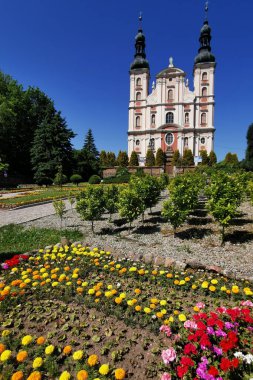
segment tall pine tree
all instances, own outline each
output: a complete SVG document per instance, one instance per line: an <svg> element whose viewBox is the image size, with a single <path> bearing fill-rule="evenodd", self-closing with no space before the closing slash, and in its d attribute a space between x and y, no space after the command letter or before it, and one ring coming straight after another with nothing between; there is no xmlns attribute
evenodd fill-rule
<svg viewBox="0 0 253 380"><path fill-rule="evenodd" d="M90 176L94 174L98 174L99 170L99 153L96 147L94 138L91 129L89 129L85 138L84 145L81 151L79 151L78 164L78 175L79 173L86 182L90 177Z"/></svg>

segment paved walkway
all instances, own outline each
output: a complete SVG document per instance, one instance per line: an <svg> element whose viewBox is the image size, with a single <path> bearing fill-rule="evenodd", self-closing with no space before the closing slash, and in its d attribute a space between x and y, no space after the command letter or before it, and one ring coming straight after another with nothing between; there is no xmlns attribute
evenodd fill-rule
<svg viewBox="0 0 253 380"><path fill-rule="evenodd" d="M7 209L0 209L0 227L6 225L13 223L15 224L19 224L30 221L38 219L46 216L55 214L55 211L52 202L49 203L41 205L36 205L19 209L5 210ZM65 202L66 206L66 210L70 209L71 208L70 203L66 200Z"/></svg>

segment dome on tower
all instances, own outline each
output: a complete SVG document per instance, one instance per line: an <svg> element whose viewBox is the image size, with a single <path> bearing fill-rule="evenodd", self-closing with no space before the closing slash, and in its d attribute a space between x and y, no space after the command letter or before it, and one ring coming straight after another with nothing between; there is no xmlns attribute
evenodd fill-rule
<svg viewBox="0 0 253 380"><path fill-rule="evenodd" d="M210 43L211 39L211 29L208 23L208 20L205 20L200 32L200 36L199 40L201 45L198 51L198 55L195 58L195 64L200 63L214 63L215 61L215 57L211 52L211 47Z"/></svg>
<svg viewBox="0 0 253 380"><path fill-rule="evenodd" d="M137 69L148 69L149 71L149 64L147 60L146 61L145 44L145 36L143 32L141 24L142 19L141 15L139 18L140 22L140 26L137 34L135 37L135 51L134 60L130 66L130 70Z"/></svg>

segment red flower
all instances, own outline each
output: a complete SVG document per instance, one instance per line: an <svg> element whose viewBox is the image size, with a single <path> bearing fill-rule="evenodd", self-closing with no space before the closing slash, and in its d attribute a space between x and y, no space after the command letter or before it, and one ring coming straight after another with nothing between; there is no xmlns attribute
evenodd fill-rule
<svg viewBox="0 0 253 380"><path fill-rule="evenodd" d="M209 374L213 376L218 376L219 374L219 372L216 367L212 366L211 366L208 371Z"/></svg>
<svg viewBox="0 0 253 380"><path fill-rule="evenodd" d="M230 369L231 365L231 364L228 358L222 358L221 361L220 365L221 371L222 369L225 373L226 372Z"/></svg>
<svg viewBox="0 0 253 380"><path fill-rule="evenodd" d="M195 346L196 345L191 344L193 343L189 343L185 345L184 350L184 354L188 355L192 354L196 355L194 354L197 354L197 350Z"/></svg>
<svg viewBox="0 0 253 380"><path fill-rule="evenodd" d="M177 366L177 373L179 378L182 378L188 371L188 367L186 366Z"/></svg>
<svg viewBox="0 0 253 380"><path fill-rule="evenodd" d="M194 361L190 358L186 356L185 356L181 358L180 362L182 366L193 366L195 364Z"/></svg>
<svg viewBox="0 0 253 380"><path fill-rule="evenodd" d="M236 358L235 358L231 360L231 365L233 368L237 368L239 364L239 360Z"/></svg>

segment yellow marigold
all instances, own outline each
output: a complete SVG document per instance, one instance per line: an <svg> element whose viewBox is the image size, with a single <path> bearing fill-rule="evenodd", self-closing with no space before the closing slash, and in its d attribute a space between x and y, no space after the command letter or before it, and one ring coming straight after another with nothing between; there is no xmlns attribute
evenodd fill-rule
<svg viewBox="0 0 253 380"><path fill-rule="evenodd" d="M6 346L2 343L0 343L0 355L6 348Z"/></svg>
<svg viewBox="0 0 253 380"><path fill-rule="evenodd" d="M215 285L218 283L218 280L216 279L212 279L211 282L214 286Z"/></svg>
<svg viewBox="0 0 253 380"><path fill-rule="evenodd" d="M172 316L169 317L169 322L174 322L174 317Z"/></svg>
<svg viewBox="0 0 253 380"><path fill-rule="evenodd" d="M83 351L81 350L77 350L79 351L74 352L72 357L73 357L74 360L81 360L83 356Z"/></svg>
<svg viewBox="0 0 253 380"><path fill-rule="evenodd" d="M135 309L137 312L141 311L141 306L137 305L136 307L135 305Z"/></svg>
<svg viewBox="0 0 253 380"><path fill-rule="evenodd" d="M40 357L38 357L34 359L33 364L33 368L36 369L42 366L43 362L43 359Z"/></svg>
<svg viewBox="0 0 253 380"><path fill-rule="evenodd" d="M42 377L39 371L34 371L34 373L33 371L27 379L28 380L41 380Z"/></svg>
<svg viewBox="0 0 253 380"><path fill-rule="evenodd" d="M199 312L200 311L199 307L195 306L194 305L193 309L195 312Z"/></svg>
<svg viewBox="0 0 253 380"><path fill-rule="evenodd" d="M179 321L183 322L186 321L186 316L183 314L179 314L178 317Z"/></svg>
<svg viewBox="0 0 253 380"><path fill-rule="evenodd" d="M210 287L209 285L209 289L211 292L215 292L216 288L215 286L211 285Z"/></svg>
<svg viewBox="0 0 253 380"><path fill-rule="evenodd" d="M145 313L147 314L151 313L151 309L147 307L145 307L144 310Z"/></svg>
<svg viewBox="0 0 253 380"><path fill-rule="evenodd" d="M123 368L119 368L115 370L115 379L117 380L121 380L125 379L126 373L124 369Z"/></svg>
<svg viewBox="0 0 253 380"><path fill-rule="evenodd" d="M23 380L24 376L23 378L23 373L22 371L18 371L14 373L13 372L13 376L12 374L11 380Z"/></svg>
<svg viewBox="0 0 253 380"><path fill-rule="evenodd" d="M29 345L32 341L33 339L31 335L27 335L23 337L21 342L23 346L24 345Z"/></svg>
<svg viewBox="0 0 253 380"><path fill-rule="evenodd" d="M37 342L38 345L41 345L45 343L46 339L42 336L41 336L39 337L38 337L36 342Z"/></svg>
<svg viewBox="0 0 253 380"><path fill-rule="evenodd" d="M195 284L194 285L193 283L192 288L194 291L197 287L197 285Z"/></svg>
<svg viewBox="0 0 253 380"><path fill-rule="evenodd" d="M88 365L91 366L95 366L98 362L98 356L94 354L92 356L91 354L88 358Z"/></svg>
<svg viewBox="0 0 253 380"><path fill-rule="evenodd" d="M73 348L69 345L68 345L64 347L63 351L64 355L69 355L71 353L72 349Z"/></svg>
<svg viewBox="0 0 253 380"><path fill-rule="evenodd" d="M54 351L55 347L52 345L50 345L46 347L45 350L45 354L47 355L51 355Z"/></svg>
<svg viewBox="0 0 253 380"><path fill-rule="evenodd" d="M95 294L95 290L92 288L88 290L88 294L91 295Z"/></svg>
<svg viewBox="0 0 253 380"><path fill-rule="evenodd" d="M2 331L2 336L5 337L9 335L10 335L11 331L6 329Z"/></svg>
<svg viewBox="0 0 253 380"><path fill-rule="evenodd" d="M220 290L222 291L226 291L227 290L226 286L222 286Z"/></svg>
<svg viewBox="0 0 253 380"><path fill-rule="evenodd" d="M190 281L190 278L189 277L185 277L185 281L188 282Z"/></svg>
<svg viewBox="0 0 253 380"><path fill-rule="evenodd" d="M160 303L161 306L165 306L167 303L167 301L165 300L161 300Z"/></svg>
<svg viewBox="0 0 253 380"><path fill-rule="evenodd" d="M239 293L239 287L237 285L233 285L231 291L232 289L232 293L237 294Z"/></svg>
<svg viewBox="0 0 253 380"><path fill-rule="evenodd" d="M172 278L173 276L173 274L172 273L169 273L165 276L168 278Z"/></svg>
<svg viewBox="0 0 253 380"><path fill-rule="evenodd" d="M109 372L109 366L108 364L104 364L102 365L101 365L99 369L99 373L102 375L107 375Z"/></svg>
<svg viewBox="0 0 253 380"><path fill-rule="evenodd" d="M138 288L137 288L134 290L135 294L139 295L141 292L142 291Z"/></svg>
<svg viewBox="0 0 253 380"><path fill-rule="evenodd" d="M160 301L156 298L152 298L151 301L152 304L158 304L159 302Z"/></svg>
<svg viewBox="0 0 253 380"><path fill-rule="evenodd" d="M252 290L248 287L244 288L243 290L245 294L245 295L249 296L253 295L253 294Z"/></svg>
<svg viewBox="0 0 253 380"><path fill-rule="evenodd" d="M27 351L21 351L17 354L16 358L18 362L22 362L27 359L28 355Z"/></svg>
<svg viewBox="0 0 253 380"><path fill-rule="evenodd" d="M207 289L209 285L210 284L206 281L204 281L201 286L203 289Z"/></svg>
<svg viewBox="0 0 253 380"><path fill-rule="evenodd" d="M174 280L174 284L177 285L179 284L179 280Z"/></svg>
<svg viewBox="0 0 253 380"><path fill-rule="evenodd" d="M175 310L173 311L174 315L178 315L179 313L179 311L177 310Z"/></svg>
<svg viewBox="0 0 253 380"><path fill-rule="evenodd" d="M179 285L185 285L186 281L185 283L185 280L180 280Z"/></svg>
<svg viewBox="0 0 253 380"><path fill-rule="evenodd" d="M157 318L162 318L163 317L163 313L159 312L156 313Z"/></svg>
<svg viewBox="0 0 253 380"><path fill-rule="evenodd" d="M126 294L125 293L121 293L119 296L120 298L125 299L126 298Z"/></svg>
<svg viewBox="0 0 253 380"><path fill-rule="evenodd" d="M80 370L77 374L77 380L86 380L88 379L88 375L87 371L83 370Z"/></svg>
<svg viewBox="0 0 253 380"><path fill-rule="evenodd" d="M64 371L64 373L63 371L59 378L59 380L69 380L71 376L69 372L68 371Z"/></svg>
<svg viewBox="0 0 253 380"><path fill-rule="evenodd" d="M114 301L115 301L116 304L118 304L122 303L123 299L120 297L116 297Z"/></svg>
<svg viewBox="0 0 253 380"><path fill-rule="evenodd" d="M12 352L9 350L4 350L1 355L0 358L1 362L2 360L3 362L8 360L11 356Z"/></svg>

